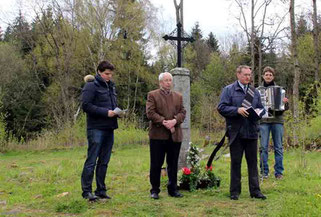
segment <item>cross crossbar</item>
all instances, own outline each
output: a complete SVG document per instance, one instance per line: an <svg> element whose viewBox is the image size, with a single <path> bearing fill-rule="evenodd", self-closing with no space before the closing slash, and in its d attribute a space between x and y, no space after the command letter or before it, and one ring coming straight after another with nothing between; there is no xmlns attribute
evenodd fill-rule
<svg viewBox="0 0 321 217"><path fill-rule="evenodd" d="M182 27L181 23L177 23L177 36L172 36L166 35L162 37L166 40L177 41L177 67L181 67L182 63L182 47L181 43L182 41L193 42L194 40L194 38L192 37L182 37Z"/></svg>

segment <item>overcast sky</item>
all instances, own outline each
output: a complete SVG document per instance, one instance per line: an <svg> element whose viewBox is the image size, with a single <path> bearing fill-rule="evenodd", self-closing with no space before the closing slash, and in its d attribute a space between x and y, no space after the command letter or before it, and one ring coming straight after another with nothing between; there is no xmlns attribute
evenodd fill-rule
<svg viewBox="0 0 321 217"><path fill-rule="evenodd" d="M205 36L210 32L212 32L218 36L223 36L230 32L234 32L236 30L240 30L236 17L238 15L239 11L236 6L234 0L184 0L184 27L185 31L190 32L195 23L199 22L200 26L203 31ZM169 29L174 29L176 20L175 9L174 5L173 0L150 0L159 10L159 15L160 19L164 21ZM296 8L296 13L311 11L312 7L312 0L295 0ZM281 16L288 11L287 5L281 6L280 0L273 0L277 4L269 6L268 13L275 13ZM319 10L321 6L321 0L317 0L318 8ZM180 3L180 0L176 1ZM247 14L250 15L249 11ZM320 15L320 9L319 12Z"/></svg>
<svg viewBox="0 0 321 217"><path fill-rule="evenodd" d="M206 37L212 31L220 43L220 48L227 51L229 47L236 39L239 43L242 39L245 43L244 35L240 35L243 31L240 27L236 17L239 16L239 8L237 8L234 0L184 0L184 28L185 32L190 33L192 28L196 22L199 22L200 28L203 32L203 36ZM31 2L37 2L37 0L0 0L0 25L4 32L8 22L10 24L18 14L19 8L22 8L23 15L30 23L32 19L33 10ZM173 0L150 0L152 4L156 7L158 11L157 15L160 23L158 28L162 34L168 34L176 28L176 18ZM273 5L268 7L268 13L270 17L282 16L286 14L288 10L288 4L282 5L279 0L273 0ZM295 0L296 9L295 7L296 14L305 13L305 14L312 9L312 0ZM320 10L321 6L321 0L317 0L318 8L318 14L321 14ZM288 14L284 23L285 26L289 26ZM245 11L249 21L250 11ZM269 31L267 28L265 31Z"/></svg>
<svg viewBox="0 0 321 217"><path fill-rule="evenodd" d="M236 17L238 13L233 0L184 0L184 27L187 32L189 32L196 22L199 22L201 28L204 32L204 35L208 35L208 33L212 31L217 36L223 35L227 32L232 32L238 28ZM34 0L0 0L0 25L4 31L6 27L6 23L11 22L17 16L19 8L24 8L24 15L29 21L33 18L31 16L32 12L28 13L28 6L31 12L30 3ZM163 25L164 31L169 31L175 28L175 10L173 0L150 0L159 10L158 16ZM296 12L310 10L312 7L312 0L295 0L296 4ZM277 6L275 7L270 7L270 13L275 12L284 13L284 9L287 10L287 8L281 8ZM319 10L321 6L321 0L317 0ZM281 0L275 0L272 2L278 2ZM180 3L180 0L176 1Z"/></svg>

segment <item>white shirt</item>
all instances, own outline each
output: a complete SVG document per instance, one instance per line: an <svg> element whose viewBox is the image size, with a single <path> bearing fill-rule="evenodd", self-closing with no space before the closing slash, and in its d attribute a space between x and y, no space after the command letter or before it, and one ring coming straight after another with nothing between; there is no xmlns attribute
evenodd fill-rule
<svg viewBox="0 0 321 217"><path fill-rule="evenodd" d="M249 85L246 85L242 84L238 79L238 83L245 93L246 93L248 86Z"/></svg>

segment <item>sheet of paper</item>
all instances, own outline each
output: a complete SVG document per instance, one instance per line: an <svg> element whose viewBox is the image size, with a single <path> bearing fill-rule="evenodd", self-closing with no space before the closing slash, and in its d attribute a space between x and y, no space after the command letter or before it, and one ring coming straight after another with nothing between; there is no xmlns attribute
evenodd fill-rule
<svg viewBox="0 0 321 217"><path fill-rule="evenodd" d="M127 110L128 109L124 110L121 109L117 107L112 111L120 117L122 117L126 114Z"/></svg>

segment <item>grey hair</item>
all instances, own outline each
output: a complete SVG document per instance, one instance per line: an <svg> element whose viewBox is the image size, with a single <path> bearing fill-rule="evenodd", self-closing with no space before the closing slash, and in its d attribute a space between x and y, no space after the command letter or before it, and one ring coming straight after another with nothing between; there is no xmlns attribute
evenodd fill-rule
<svg viewBox="0 0 321 217"><path fill-rule="evenodd" d="M172 79L173 79L173 77L171 73L167 72L162 72L164 73L160 73L159 77L159 81L162 81L165 74L169 74Z"/></svg>

